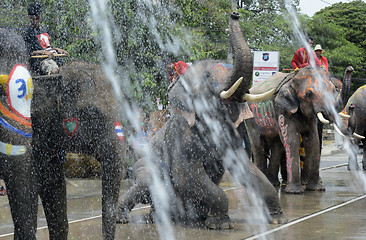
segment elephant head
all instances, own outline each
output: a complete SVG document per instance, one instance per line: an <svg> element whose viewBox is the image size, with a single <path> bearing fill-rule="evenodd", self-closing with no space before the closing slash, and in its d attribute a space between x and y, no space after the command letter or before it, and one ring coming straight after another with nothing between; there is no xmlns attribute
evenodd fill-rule
<svg viewBox="0 0 366 240"><path fill-rule="evenodd" d="M342 103L349 93L351 79L350 78L351 68L349 67L346 71L344 83L342 87L342 82L331 76L329 72L316 69L304 68L294 74L292 81L285 82L276 96L274 102L279 109L282 109L288 113L293 114L300 110L303 115L308 118L312 118L316 115L322 123L329 123L329 119L334 122L336 110Z"/></svg>
<svg viewBox="0 0 366 240"><path fill-rule="evenodd" d="M349 99L343 110L342 110L340 114L343 120L342 133L348 135L348 136L353 135L357 141L366 139L365 136L366 132L365 131L365 124L364 124L366 113L365 103L366 95L366 84L357 89Z"/></svg>
<svg viewBox="0 0 366 240"><path fill-rule="evenodd" d="M216 60L205 60L197 62L191 65L184 75L175 80L168 89L168 99L171 107L176 110L179 109L179 113L185 112L186 119L192 123L193 116L199 108L196 100L201 101L203 97L207 97L211 99L220 100L226 103L230 102L235 103L246 101L251 97L264 98L268 95L267 93L256 96L249 96L248 92L251 81L253 66L252 54L248 45L241 32L239 22L239 14L235 12L231 14L229 26L230 32L230 43L233 49L235 60L234 66L230 64ZM239 110L230 111L236 113L230 117L235 122L239 116Z"/></svg>
<svg viewBox="0 0 366 240"><path fill-rule="evenodd" d="M0 52L1 56L0 63L0 74L2 75L6 74L8 75L14 66L18 64L27 65L27 58L28 56L24 41L22 37L13 31L0 28Z"/></svg>

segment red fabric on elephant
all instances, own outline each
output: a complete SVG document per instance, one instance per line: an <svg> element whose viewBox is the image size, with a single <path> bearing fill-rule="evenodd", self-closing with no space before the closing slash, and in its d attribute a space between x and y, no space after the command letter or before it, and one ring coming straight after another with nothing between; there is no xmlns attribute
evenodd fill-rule
<svg viewBox="0 0 366 240"><path fill-rule="evenodd" d="M169 76L170 82L174 82L172 81L177 78L180 75L184 75L189 66L184 62L183 61L179 61L175 63L174 64L174 68L172 72L169 72Z"/></svg>

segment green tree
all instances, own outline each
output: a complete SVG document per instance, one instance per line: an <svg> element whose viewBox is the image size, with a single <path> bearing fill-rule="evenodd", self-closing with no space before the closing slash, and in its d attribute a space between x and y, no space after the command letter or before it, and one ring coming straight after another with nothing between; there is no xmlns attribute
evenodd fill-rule
<svg viewBox="0 0 366 240"><path fill-rule="evenodd" d="M228 56L228 17L232 9L232 1L226 0L156 0L152 1L134 0L107 0L108 22L111 27L113 42L117 64L116 72L123 78L129 80L130 86L124 93L130 98L134 98L146 103L146 108L152 108L151 102L159 96L164 101L169 82L165 67L166 58L173 62L179 60L188 62L210 58L226 60ZM45 6L44 23L51 31L53 38L53 43L68 50L74 58L101 62L106 56L102 47L105 40L100 36L103 29L93 28L93 17L90 13L89 0L39 0ZM291 59L296 48L296 43L293 43L291 27L289 26L284 5L284 0L247 0L243 9L239 10L241 14L241 28L252 50L281 51L281 68L289 68ZM19 25L25 27L27 24L26 7L31 0L6 0L9 6L21 6L21 8L12 7L10 11L15 13L16 9L20 9L24 17ZM294 5L298 6L298 1L294 1ZM10 23L9 19L4 21Z"/></svg>
<svg viewBox="0 0 366 240"><path fill-rule="evenodd" d="M355 79L360 78L366 78L366 23L366 3L362 1L358 0L347 3L337 3L323 9L316 13L308 23L309 32L312 32L316 43L321 44L326 51L324 54L328 59L330 63L330 69L336 76L343 76L344 69L351 64L355 69L353 76ZM353 87L356 88L360 83Z"/></svg>

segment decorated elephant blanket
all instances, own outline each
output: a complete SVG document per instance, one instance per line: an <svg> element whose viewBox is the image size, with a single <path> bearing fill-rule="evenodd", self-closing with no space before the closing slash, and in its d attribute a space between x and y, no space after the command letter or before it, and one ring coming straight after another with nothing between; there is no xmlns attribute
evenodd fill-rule
<svg viewBox="0 0 366 240"><path fill-rule="evenodd" d="M273 89L277 89L276 90L285 83L288 79L292 78L295 73L294 72L290 73L284 73L280 72L271 76L265 80L257 84L250 88L250 93L253 94L258 94L263 93L269 91Z"/></svg>
<svg viewBox="0 0 366 240"><path fill-rule="evenodd" d="M0 125L2 134L2 138L0 140L0 152L7 155L23 155L26 151L26 145L22 145L29 141L25 139L20 142L15 140L16 136L20 135L25 138L29 138L32 136L30 107L33 91L33 87L31 75L25 66L21 65L15 65L9 75L5 74L0 74Z"/></svg>

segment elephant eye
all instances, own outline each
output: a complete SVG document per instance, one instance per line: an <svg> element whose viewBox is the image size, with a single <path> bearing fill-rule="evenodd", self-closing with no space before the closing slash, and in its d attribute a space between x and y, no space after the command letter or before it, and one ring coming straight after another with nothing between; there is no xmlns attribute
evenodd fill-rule
<svg viewBox="0 0 366 240"><path fill-rule="evenodd" d="M315 94L310 90L308 90L305 95L305 98L309 99L313 99Z"/></svg>

